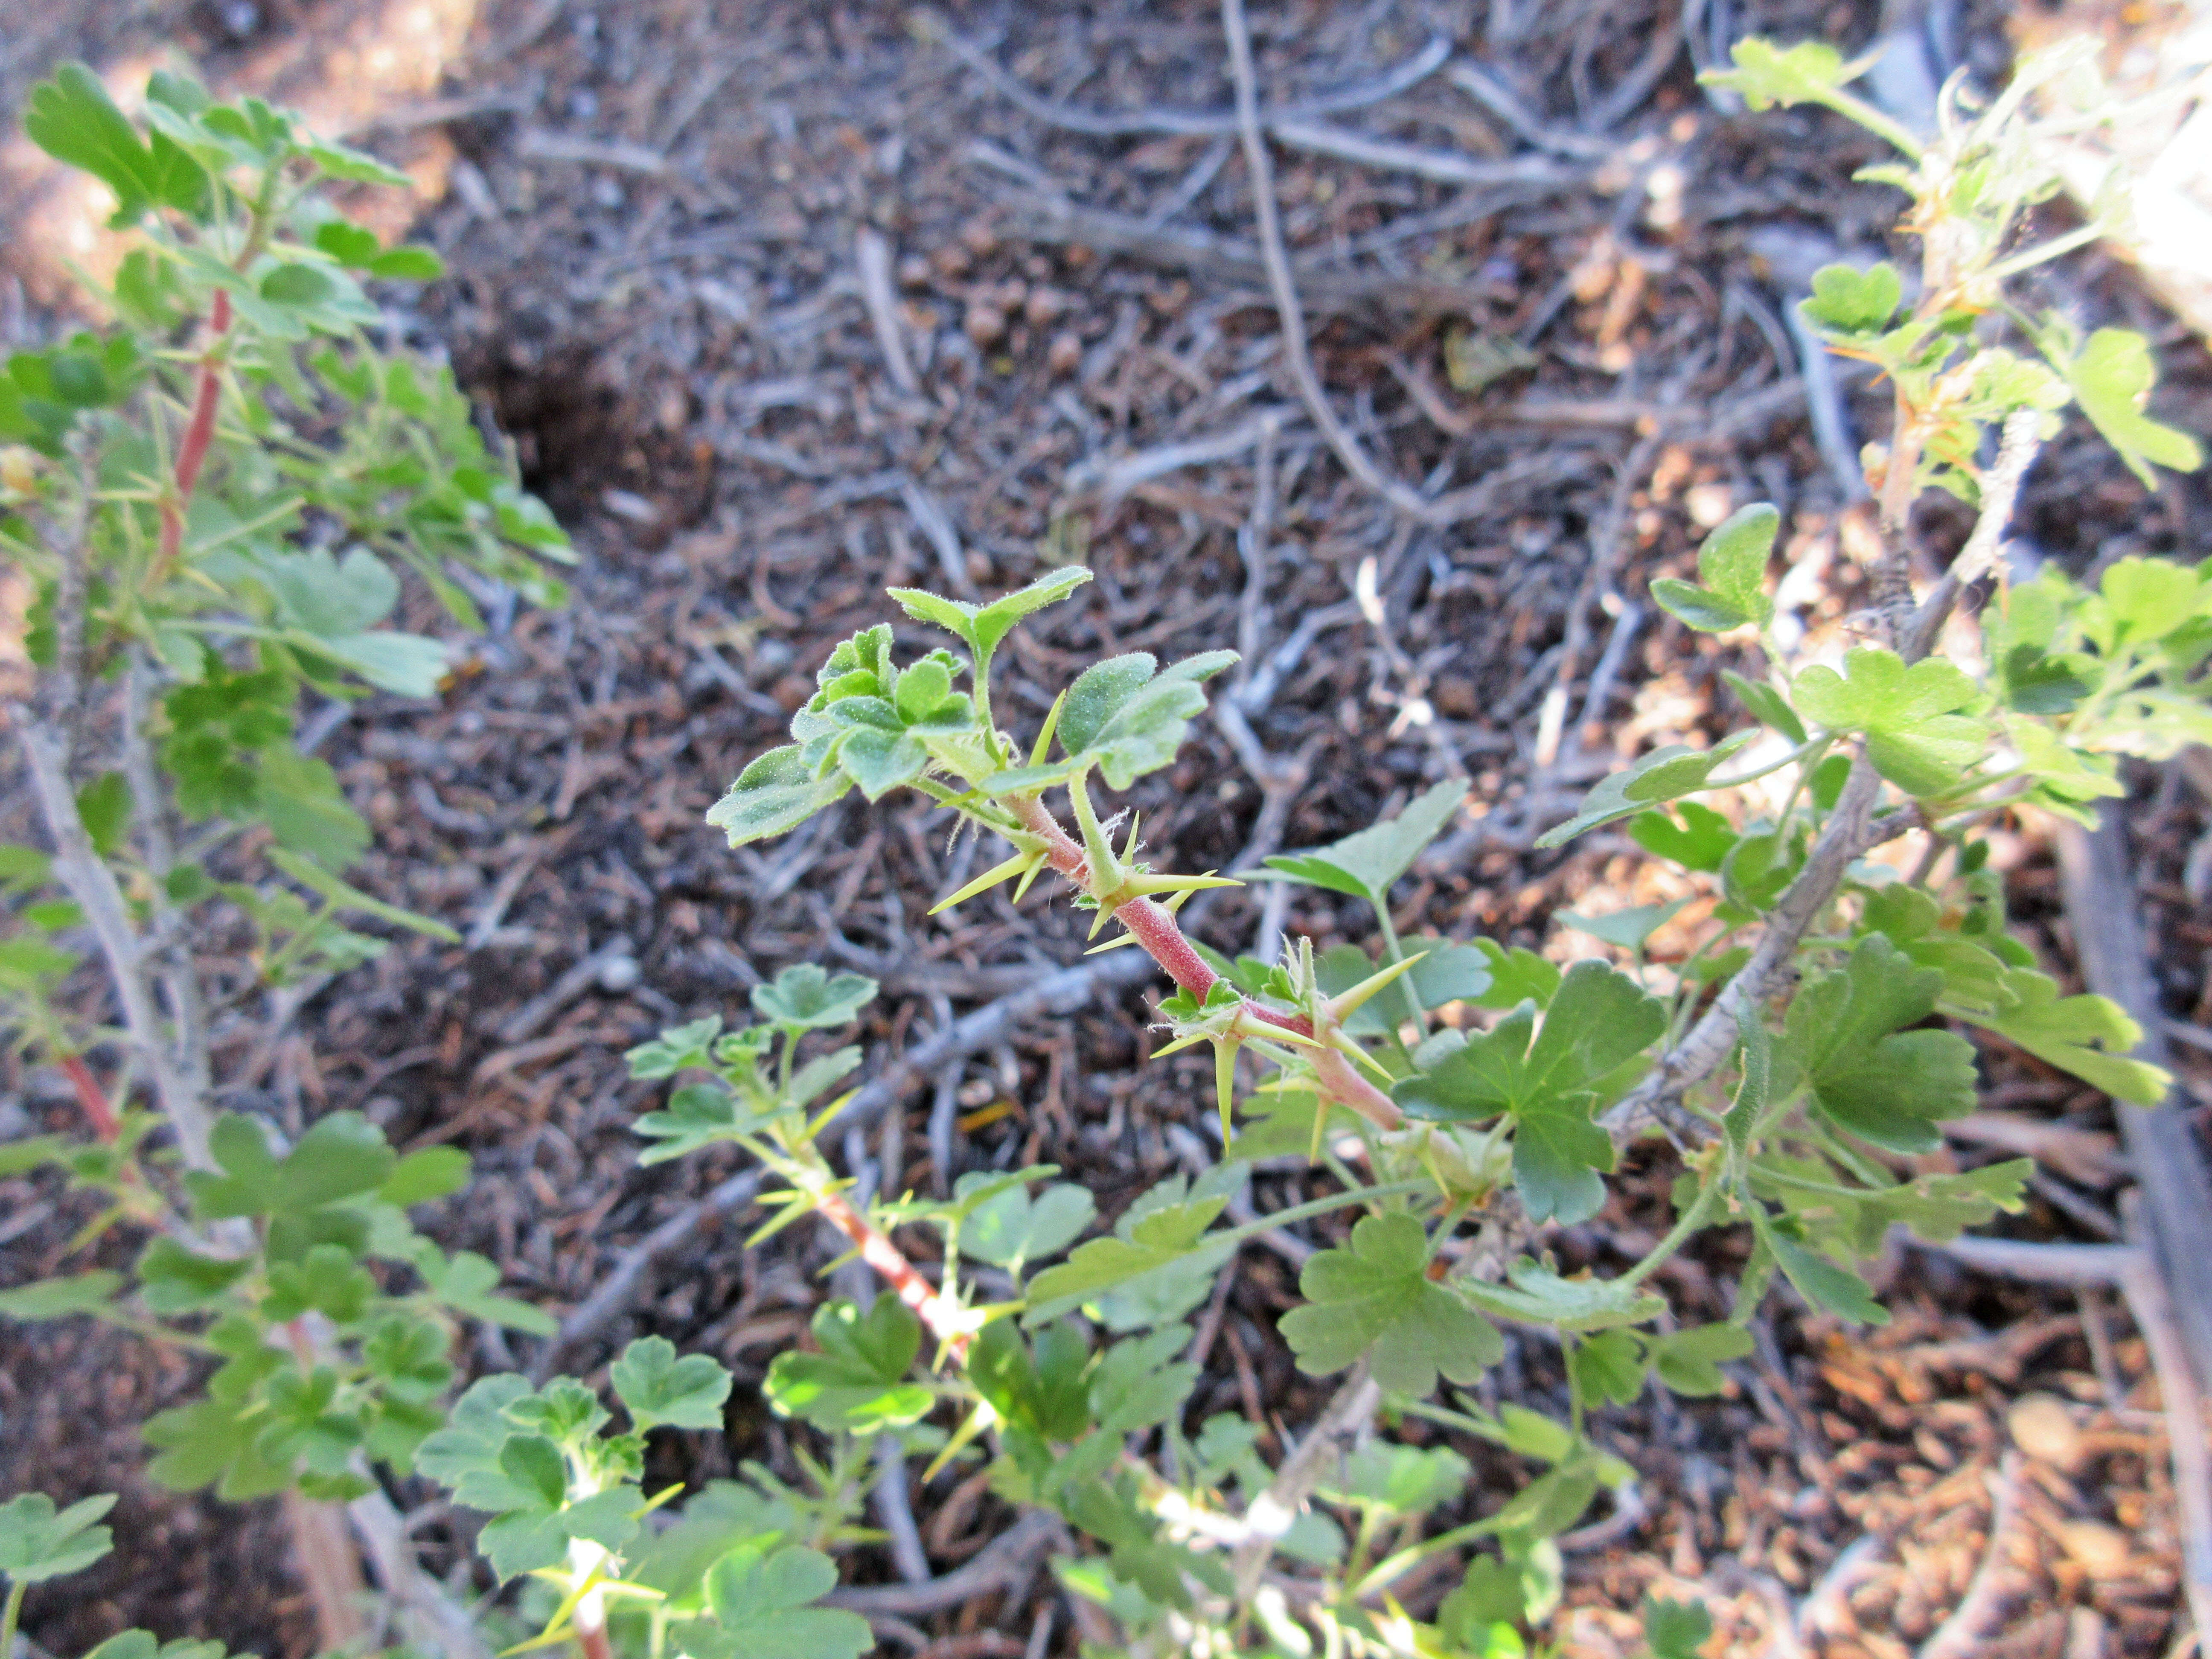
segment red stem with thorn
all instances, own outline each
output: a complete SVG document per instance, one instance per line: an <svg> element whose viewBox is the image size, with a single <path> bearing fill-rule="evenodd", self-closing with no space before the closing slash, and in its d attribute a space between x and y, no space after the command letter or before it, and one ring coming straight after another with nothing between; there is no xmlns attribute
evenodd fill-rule
<svg viewBox="0 0 2212 1659"><path fill-rule="evenodd" d="M1111 913L1184 992L1202 1003L1218 977L1191 945L1172 912L1147 898L1137 897L1112 907ZM1347 1057L1334 1048L1311 1050L1316 1080L1328 1097L1386 1131L1403 1127L1403 1113L1388 1096L1359 1074ZM1090 873L1085 852L1037 798L1016 796L1006 802L1026 830L1044 841L1051 866L1080 889L1091 890ZM1311 1022L1303 1017L1284 1013L1245 999L1247 1017L1308 1038L1315 1035Z"/></svg>

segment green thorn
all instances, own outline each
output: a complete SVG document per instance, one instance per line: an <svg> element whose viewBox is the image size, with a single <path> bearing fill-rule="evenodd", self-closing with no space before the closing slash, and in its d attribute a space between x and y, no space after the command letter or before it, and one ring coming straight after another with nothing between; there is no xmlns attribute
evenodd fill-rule
<svg viewBox="0 0 2212 1659"><path fill-rule="evenodd" d="M932 908L927 914L933 916L985 891L1004 881L1030 871L1042 859L1041 854L1020 850L1012 857L992 868Z"/></svg>
<svg viewBox="0 0 2212 1659"><path fill-rule="evenodd" d="M1329 1000L1326 1005L1333 1019L1340 1022L1363 1006L1391 982L1410 971L1428 952L1416 953L1385 968Z"/></svg>
<svg viewBox="0 0 2212 1659"><path fill-rule="evenodd" d="M1231 1039L1216 1039L1214 1043L1217 1096L1224 1155L1231 1137L1231 1109L1237 1056L1240 1044Z"/></svg>
<svg viewBox="0 0 2212 1659"><path fill-rule="evenodd" d="M1066 697L1066 691L1063 690L1053 704L1040 731L1029 764L1034 766L1042 764L1045 760L1048 748L1056 732L1056 729Z"/></svg>

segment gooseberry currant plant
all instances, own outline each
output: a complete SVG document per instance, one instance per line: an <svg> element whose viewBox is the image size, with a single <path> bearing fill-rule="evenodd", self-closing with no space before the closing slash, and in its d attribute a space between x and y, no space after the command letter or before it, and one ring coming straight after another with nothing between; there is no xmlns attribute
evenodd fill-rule
<svg viewBox="0 0 2212 1659"><path fill-rule="evenodd" d="M276 1315L320 1318L357 1361L319 1359L308 1413L270 1395L246 1451L289 1480L348 1480L359 1450L435 1480L488 1520L477 1542L497 1579L527 1578L528 1644L699 1659L858 1655L872 1639L865 1619L826 1602L878 1468L971 1471L1079 1542L1052 1562L1061 1587L1089 1606L1085 1653L1511 1655L1559 1602L1563 1535L1634 1478L1596 1420L1649 1388L1715 1395L1778 1278L1812 1307L1864 1324L1888 1316L1857 1267L1899 1227L1937 1242L2021 1206L2025 1160L1938 1175L1913 1164L1975 1101L1977 1028L2125 1101L2156 1099L2166 1079L2129 1055L2141 1034L2102 998L2066 995L2010 933L1985 832L2024 811L2087 817L2121 789L2118 760L2211 739L2212 567L2122 559L2090 587L2004 562L2001 540L2036 449L2077 404L2136 471L2197 465L2195 445L2144 414L2151 369L2141 339L2021 311L2005 284L2083 237L2022 245L2021 213L2055 188L2032 143L2033 67L1986 108L1953 87L1924 144L1851 95L1852 68L1826 47L1749 41L1718 76L1754 109L1810 101L1862 121L1904 156L1869 175L1905 192L1920 270L1823 270L1803 313L1836 351L1877 364L1894 392L1891 434L1864 457L1881 550L1855 643L1832 661L1784 647L1765 580L1780 515L1747 507L1652 594L1682 624L1742 645L1729 684L1749 723L1702 749L1669 744L1601 782L1547 847L1608 823L1686 875L1705 902L1561 918L1617 953L1568 965L1491 940L1398 935L1390 896L1461 812L1466 785L1441 782L1367 830L1238 874L1348 896L1373 908L1376 945L1225 956L1183 931L1185 901L1238 878L1162 871L1109 797L1172 763L1231 654L1115 656L1083 671L1019 742L993 708L992 665L1012 629L1091 579L1065 568L988 605L893 589L903 616L951 639L913 655L888 620L838 645L782 745L751 763L709 816L734 847L786 833L848 798L915 789L1007 854L937 908L1049 878L1089 915L1098 949L1142 949L1166 976L1161 1049L1210 1048L1218 1158L1156 1185L1095 1237L1092 1195L1052 1168L964 1174L941 1200L872 1191L822 1149L852 1115L859 1048L834 1042L877 994L870 980L800 963L752 993L753 1020L677 1025L630 1054L633 1074L674 1086L636 1125L650 1164L734 1143L774 1180L758 1239L808 1218L828 1223L887 1294L834 1297L765 1380L803 1480L752 1466L674 1507L643 1485L647 1435L719 1425L729 1374L654 1338L630 1345L608 1372L626 1430L583 1381L486 1377L441 1416L443 1310L509 1316L405 1225L404 1207L463 1178L458 1165L393 1160L357 1121L329 1118L283 1154L243 1119L223 1119L161 1236L200 1264L181 1276L141 1256L136 1304L106 1279L14 1293L124 1320L212 1313L202 1340L257 1370ZM1307 1373L1342 1381L1272 1468L1261 1425L1231 1413L1191 1421L1193 1315L1255 1235L1328 1222L1279 1332ZM1544 1254L1542 1229L1597 1218L1624 1150L1664 1131L1678 1164L1665 1235L1619 1273L1565 1274ZM1701 1232L1748 1236L1726 1321L1685 1324L1662 1291L1661 1269ZM1565 1410L1555 1417L1481 1392L1508 1326L1547 1332L1565 1356ZM1933 489L1974 507L1978 526L1941 580L1914 592L1912 504ZM1431 1530L1439 1509L1465 1515L1472 1465L1437 1430L1537 1471L1504 1508ZM295 635L275 589L250 638L301 678L339 659ZM1712 1632L1701 1607L1650 1603L1650 1651L1686 1659ZM129 1156L47 1148L141 1220ZM46 1507L0 1524L0 1571L39 1554L10 1540L99 1518ZM1305 1171L1319 1195L1263 1214L1244 1209L1257 1170ZM1447 1554L1460 1577L1430 1618L1412 1617L1399 1592ZM412 1265L426 1288L398 1297L355 1275L362 1251ZM301 1212L289 1162L313 1154L351 1171ZM175 1237L242 1220L257 1242L225 1257ZM1656 932L1698 915L1690 945L1653 960ZM156 550L166 522L158 490L136 521ZM1916 836L1909 874L1867 855ZM1987 586L1976 645L1958 612ZM411 1395L372 1355L404 1356Z"/></svg>
<svg viewBox="0 0 2212 1659"><path fill-rule="evenodd" d="M253 97L221 103L181 75L153 76L140 122L126 118L89 70L73 64L31 92L26 125L32 141L105 186L125 242L112 279L84 284L105 325L9 357L0 374L0 551L33 586L27 641L36 686L8 715L52 848L1 847L0 1003L20 1048L68 1078L87 1133L0 1145L0 1175L52 1165L103 1200L79 1248L118 1231L143 1240L129 1274L97 1267L0 1292L0 1316L30 1320L89 1314L220 1361L198 1398L147 1423L155 1480L240 1498L285 1491L302 1556L353 1561L334 1504L349 1504L385 1587L413 1608L412 1636L474 1644L465 1619L422 1581L375 1470L410 1468L413 1445L441 1424L458 1317L550 1333L542 1312L497 1295L488 1260L445 1252L411 1229L404 1212L466 1182L467 1158L436 1147L402 1159L359 1114L332 1114L272 1145L271 1125L219 1109L210 1050L213 1025L257 996L306 991L386 950L392 928L456 939L441 924L381 902L345 879L372 838L301 728L309 698L329 717L370 692L429 697L449 670L444 643L388 624L410 572L450 621L480 628L478 601L562 600L544 561L568 559L566 537L483 434L447 368L398 343L404 329L363 285L436 276L428 249L386 246L333 204L333 188L405 185L406 177ZM313 1579L324 1642L335 1646L368 1632L343 1587Z"/></svg>

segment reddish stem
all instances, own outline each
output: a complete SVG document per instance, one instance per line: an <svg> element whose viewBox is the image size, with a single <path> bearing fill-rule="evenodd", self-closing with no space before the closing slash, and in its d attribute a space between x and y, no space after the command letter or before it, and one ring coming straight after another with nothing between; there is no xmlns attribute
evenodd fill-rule
<svg viewBox="0 0 2212 1659"><path fill-rule="evenodd" d="M212 441L220 395L217 362L220 346L232 319L228 291L217 288L212 301L208 325L210 340L197 367L193 406L176 459L173 490L165 495L161 505L160 568L166 574L180 551L184 526L184 515Z"/></svg>
<svg viewBox="0 0 2212 1659"><path fill-rule="evenodd" d="M956 1360L964 1362L972 1335L957 1322L957 1309L920 1274L890 1237L878 1231L839 1194L827 1193L815 1195L815 1208L856 1246L862 1260L887 1282L899 1298L916 1314Z"/></svg>
<svg viewBox="0 0 2212 1659"><path fill-rule="evenodd" d="M585 1659L612 1659L611 1646L604 1622L588 1625L579 1622L573 1626L577 1645Z"/></svg>
<svg viewBox="0 0 2212 1659"><path fill-rule="evenodd" d="M1202 1004L1218 977L1182 934L1175 914L1148 898L1126 899L1110 912L1183 991ZM1389 1097L1358 1073L1350 1060L1334 1048L1312 1050L1316 1078L1324 1093L1381 1128L1392 1131L1404 1126L1403 1113ZM1091 879L1086 854L1037 797L1015 796L1007 802L1027 830L1046 842L1048 862L1078 887L1089 892ZM1309 1018L1273 1010L1246 998L1246 1017L1310 1039L1316 1034Z"/></svg>
<svg viewBox="0 0 2212 1659"><path fill-rule="evenodd" d="M112 1144L119 1134L120 1124L112 1105L81 1055L69 1054L61 1057L58 1063L73 1088L79 1103L101 1143Z"/></svg>

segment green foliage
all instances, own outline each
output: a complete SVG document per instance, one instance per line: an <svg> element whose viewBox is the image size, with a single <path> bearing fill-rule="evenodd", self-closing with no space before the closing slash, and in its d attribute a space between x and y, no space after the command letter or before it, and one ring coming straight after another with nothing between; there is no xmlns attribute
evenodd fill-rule
<svg viewBox="0 0 2212 1659"><path fill-rule="evenodd" d="M1893 651L1863 646L1848 653L1842 674L1823 664L1808 667L1797 677L1793 702L1802 716L1834 732L1864 735L1868 757L1885 778L1911 795L1933 795L1954 787L1984 750L1989 726L1973 713L1984 703L1983 694L1970 678L1946 659L1929 658L1907 666Z"/></svg>
<svg viewBox="0 0 2212 1659"><path fill-rule="evenodd" d="M866 1313L850 1302L831 1301L817 1310L811 1325L819 1353L782 1352L773 1360L764 1389L778 1413L802 1418L821 1428L864 1433L904 1426L921 1419L936 1402L928 1388L904 1381L920 1351L922 1332L919 1319L894 1297L880 1297Z"/></svg>
<svg viewBox="0 0 2212 1659"><path fill-rule="evenodd" d="M1771 618L1773 607L1765 586L1765 568L1780 522L1778 512L1771 505L1761 503L1741 508L1711 532L1698 550L1698 584L1664 578L1650 585L1653 599L1686 624L1700 631L1723 632L1747 624L1764 628Z"/></svg>
<svg viewBox="0 0 2212 1659"><path fill-rule="evenodd" d="M0 1574L11 1586L40 1583L81 1571L110 1553L113 1547L110 1528L97 1524L114 1504L115 1495L105 1494L87 1498L58 1511L52 1499L40 1492L20 1494L0 1507Z"/></svg>
<svg viewBox="0 0 2212 1659"><path fill-rule="evenodd" d="M1468 788L1464 781L1452 779L1435 787L1409 804L1396 817L1309 854L1271 856L1263 861L1274 876L1385 904L1391 888L1454 817Z"/></svg>
<svg viewBox="0 0 2212 1659"><path fill-rule="evenodd" d="M1299 1287L1310 1304L1284 1316L1279 1327L1304 1370L1320 1376L1340 1370L1364 1355L1378 1383L1392 1392L1418 1398L1433 1392L1439 1373L1454 1382L1470 1383L1503 1355L1503 1342L1494 1328L1428 1277L1428 1243L1419 1224L1407 1215L1369 1216L1356 1224L1348 1244L1315 1256L1302 1271Z"/></svg>

